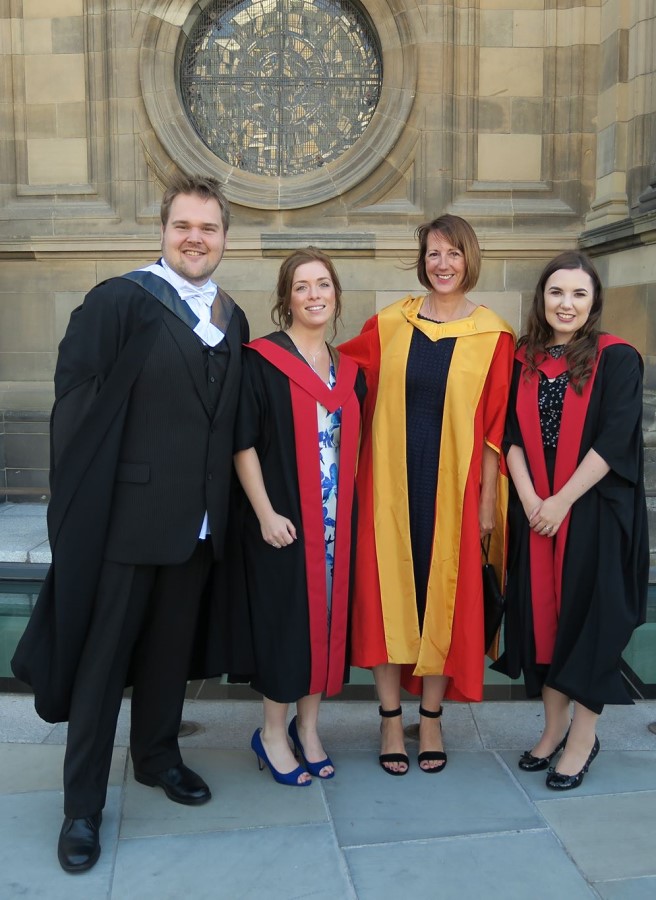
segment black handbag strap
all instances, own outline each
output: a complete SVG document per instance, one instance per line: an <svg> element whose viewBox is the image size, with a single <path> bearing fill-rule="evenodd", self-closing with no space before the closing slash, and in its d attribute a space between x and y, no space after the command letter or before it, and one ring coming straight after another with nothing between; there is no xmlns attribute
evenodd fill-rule
<svg viewBox="0 0 656 900"><path fill-rule="evenodd" d="M489 550L491 538L490 533L480 540L482 552L485 558L486 565L489 563Z"/></svg>

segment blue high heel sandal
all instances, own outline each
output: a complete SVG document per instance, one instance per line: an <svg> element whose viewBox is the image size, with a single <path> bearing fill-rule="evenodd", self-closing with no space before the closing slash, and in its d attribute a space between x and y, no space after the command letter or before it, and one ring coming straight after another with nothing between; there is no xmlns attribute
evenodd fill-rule
<svg viewBox="0 0 656 900"><path fill-rule="evenodd" d="M251 748L257 757L259 770L262 771L265 765L268 767L275 781L281 784L291 786L309 786L312 781L299 782L298 778L307 771L301 766L288 773L281 773L273 766L268 757L261 738L261 730L259 727L254 733L251 740Z"/></svg>
<svg viewBox="0 0 656 900"><path fill-rule="evenodd" d="M288 733L294 746L295 756L303 761L308 772L312 775L326 780L331 778L335 775L333 764L330 758L328 757L321 761L317 762L311 762L306 758L305 753L298 734L297 723L297 716L294 716L288 727ZM333 771L325 775L321 775L321 770L328 766L333 767Z"/></svg>

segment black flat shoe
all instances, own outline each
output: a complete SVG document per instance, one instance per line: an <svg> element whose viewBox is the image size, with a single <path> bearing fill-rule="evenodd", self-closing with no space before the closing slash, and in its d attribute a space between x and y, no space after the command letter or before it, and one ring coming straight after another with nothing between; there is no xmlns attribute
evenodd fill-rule
<svg viewBox="0 0 656 900"><path fill-rule="evenodd" d="M80 818L65 818L60 832L58 844L58 859L61 866L66 872L72 873L83 872L92 868L100 857L99 829L102 819L102 812L91 816Z"/></svg>
<svg viewBox="0 0 656 900"><path fill-rule="evenodd" d="M559 773L553 768L550 768L546 780L546 786L552 790L561 791L569 790L577 788L581 783L591 764L599 752L600 744L598 737L595 737L594 744L586 762L581 770L576 775L567 775Z"/></svg>
<svg viewBox="0 0 656 900"><path fill-rule="evenodd" d="M519 768L525 771L532 772L540 771L546 769L551 761L557 753L561 751L565 746L569 731L557 746L552 753L545 757L537 757L533 755L528 751L525 751L520 758L518 764Z"/></svg>
<svg viewBox="0 0 656 900"><path fill-rule="evenodd" d="M443 751L423 751L417 756L419 767L422 772L429 774L438 773L443 771L447 763L447 754ZM443 711L441 706L438 712L427 710L420 705L418 713L422 716L436 719L441 717ZM424 762L439 762L441 765L425 768L420 765ZM440 724L440 731L441 729L441 721Z"/></svg>
<svg viewBox="0 0 656 900"><path fill-rule="evenodd" d="M168 798L175 802L187 805L199 805L211 800L211 793L209 787L199 775L181 763L176 766L156 774L134 772L135 781L148 786L160 787L164 790Z"/></svg>
<svg viewBox="0 0 656 900"><path fill-rule="evenodd" d="M401 776L406 775L409 769L409 758L406 754L400 753L379 754L379 763L382 769L388 774L395 776ZM401 706L393 710L386 711L379 705L379 715L384 718L389 718L401 716L402 712ZM405 765L405 769L399 769L395 770L388 768L388 763L399 763Z"/></svg>

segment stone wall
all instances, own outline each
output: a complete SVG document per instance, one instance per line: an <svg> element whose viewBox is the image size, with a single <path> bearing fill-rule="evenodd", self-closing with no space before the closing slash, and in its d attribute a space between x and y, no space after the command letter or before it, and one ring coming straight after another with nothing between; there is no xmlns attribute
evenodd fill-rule
<svg viewBox="0 0 656 900"><path fill-rule="evenodd" d="M361 0L378 32L383 56L383 91L373 120L362 139L341 158L307 175L266 179L234 169L214 156L194 134L177 93L176 68L182 45L203 0L0 0L0 486L27 496L47 488L47 416L52 396L51 380L57 347L70 313L94 283L152 260L159 247L158 207L162 189L177 169L215 174L223 180L234 211L227 254L219 271L221 283L245 307L256 335L269 329L268 306L280 258L290 249L313 241L334 255L345 289L343 335L353 334L373 311L418 288L411 267L416 225L446 210L465 216L475 226L485 254L482 276L474 299L496 309L518 328L543 262L565 247L584 246L597 260L609 292L604 325L637 344L647 362L647 390L656 390L656 92L654 88L656 10L647 0Z"/></svg>

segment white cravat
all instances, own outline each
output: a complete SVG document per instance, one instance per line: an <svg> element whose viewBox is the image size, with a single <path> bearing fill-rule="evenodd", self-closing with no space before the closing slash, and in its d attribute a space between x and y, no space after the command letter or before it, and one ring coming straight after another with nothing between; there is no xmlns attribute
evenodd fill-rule
<svg viewBox="0 0 656 900"><path fill-rule="evenodd" d="M200 319L193 331L208 345L215 348L224 338L225 334L211 322L211 308L217 292L217 285L209 279L203 286L197 286L192 284L178 274L162 259L157 263L145 267L139 271L148 271L167 281L178 293L181 299L185 301L193 313Z"/></svg>

